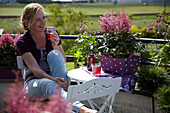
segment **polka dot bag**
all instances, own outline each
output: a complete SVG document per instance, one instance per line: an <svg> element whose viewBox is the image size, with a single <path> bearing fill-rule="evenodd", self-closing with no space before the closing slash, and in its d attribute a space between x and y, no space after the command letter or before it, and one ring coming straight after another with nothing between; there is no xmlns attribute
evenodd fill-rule
<svg viewBox="0 0 170 113"><path fill-rule="evenodd" d="M135 56L135 55L140 53L135 53L137 52L130 54L131 55L127 58L117 58L109 57L101 55L99 55L100 60L101 64L101 66L104 72L108 72L118 74L124 75L127 74L134 74L137 70L138 66L140 62L140 58L139 54L138 56Z"/></svg>

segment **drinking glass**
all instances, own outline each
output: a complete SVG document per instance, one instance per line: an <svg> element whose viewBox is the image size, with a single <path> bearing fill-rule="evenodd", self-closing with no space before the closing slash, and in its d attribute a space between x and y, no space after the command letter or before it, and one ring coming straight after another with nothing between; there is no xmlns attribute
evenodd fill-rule
<svg viewBox="0 0 170 113"><path fill-rule="evenodd" d="M54 39L52 38L53 36L53 32L57 30L54 28L47 28L46 32L47 34L48 39Z"/></svg>
<svg viewBox="0 0 170 113"><path fill-rule="evenodd" d="M92 64L92 71L94 75L99 75L101 71L101 64L99 63L94 63L96 64Z"/></svg>
<svg viewBox="0 0 170 113"><path fill-rule="evenodd" d="M52 46L54 46L58 43L55 42L59 42L59 37L55 35L57 34L54 34L54 30L56 33L56 28L52 27L50 27L46 29L47 36L48 40L51 40L52 44Z"/></svg>

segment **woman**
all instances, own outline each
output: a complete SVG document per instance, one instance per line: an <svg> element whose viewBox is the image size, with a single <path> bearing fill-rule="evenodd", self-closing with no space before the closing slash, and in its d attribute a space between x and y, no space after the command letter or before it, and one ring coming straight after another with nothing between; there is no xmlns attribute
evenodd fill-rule
<svg viewBox="0 0 170 113"><path fill-rule="evenodd" d="M25 95L30 95L30 99L35 98L33 97L40 98L44 96L47 98L51 95L55 94L57 87L57 85L59 85L61 90L61 96L65 97L66 99L68 84L69 86L70 81L67 75L67 72L65 62L66 60L64 52L62 46L61 40L59 36L58 31L56 30L57 32L52 32L54 33L50 39L51 40L48 40L45 26L46 24L46 20L43 7L40 4L36 3L31 3L24 7L23 13L21 17L21 24L26 33L17 40L17 46L20 53L24 61L25 71L24 80L25 78L24 87L26 91ZM96 111L83 106L83 104L77 101L73 103L74 108L73 111L78 113L96 113ZM53 49L55 48L56 50Z"/></svg>

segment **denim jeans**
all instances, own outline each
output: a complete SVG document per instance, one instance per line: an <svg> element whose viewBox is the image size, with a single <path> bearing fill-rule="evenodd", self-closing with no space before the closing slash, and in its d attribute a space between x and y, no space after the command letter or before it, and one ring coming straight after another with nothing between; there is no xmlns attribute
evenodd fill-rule
<svg viewBox="0 0 170 113"><path fill-rule="evenodd" d="M56 93L56 89L58 89L57 87L57 83L49 79L45 78L39 79L35 77L29 79L24 83L24 87L26 90L25 96L26 95L30 94L31 97L29 98L31 99L35 97L38 98L42 98L40 97L45 96L47 98L51 95L55 95ZM67 75L67 73L66 64L63 56L60 52L56 50L52 50L52 51L48 53L47 57L47 61L49 65L50 69L50 71L49 75L53 76L54 77L61 77L65 79L68 83L69 85L70 83L70 79ZM76 102L73 102L74 112L77 113L78 113L79 109L84 105L78 101L74 101ZM67 92L61 88L60 87L61 92L61 96L65 98L65 100L67 96Z"/></svg>

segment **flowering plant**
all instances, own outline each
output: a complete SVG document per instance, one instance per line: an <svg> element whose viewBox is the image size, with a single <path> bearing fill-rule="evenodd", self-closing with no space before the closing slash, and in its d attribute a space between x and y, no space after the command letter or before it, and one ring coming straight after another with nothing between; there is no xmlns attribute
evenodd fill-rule
<svg viewBox="0 0 170 113"><path fill-rule="evenodd" d="M87 58L89 54L90 47L92 44L94 49L94 53L97 57L98 51L97 46L96 35L95 37L96 32L94 31L88 31L89 25L90 27L94 24L92 23L91 23L84 21L82 25L80 27L80 31L83 32L79 34L77 39L76 39L71 51L71 55L72 53L74 58L75 56L75 65L77 61L81 59L83 62L84 60L84 64L85 66L87 62ZM76 69L76 66L75 67Z"/></svg>
<svg viewBox="0 0 170 113"><path fill-rule="evenodd" d="M158 38L162 38L163 36L164 39L168 39L169 41L169 35L170 37L169 33L170 35L170 24L169 26L170 22L168 19L169 15L166 13L163 15L157 14L157 18L156 22L148 25L147 33L148 32L154 30L156 31L156 37Z"/></svg>
<svg viewBox="0 0 170 113"><path fill-rule="evenodd" d="M119 13L115 17L113 13L109 17L108 11L108 9L104 15L105 16L100 16L100 19L103 21L98 21L100 25L102 32L100 31L96 31L92 30L90 31L88 30L89 26L93 25L93 23L84 22L80 27L81 27L80 30L84 33L80 33L75 41L74 45L72 49L72 53L74 57L78 60L81 59L86 62L87 58L89 54L89 50L91 45L93 46L95 57L96 55L97 60L99 60L99 54L106 55L104 56L109 56L117 58L125 58L129 57L130 54L134 52L141 52L139 51L143 50L143 44L141 43L137 43L136 41L136 37L137 39L138 35L133 35L132 31L131 33L130 31L131 25L131 21L125 12ZM134 55L137 56L135 55L139 56L139 54ZM103 34L102 36L100 35Z"/></svg>
<svg viewBox="0 0 170 113"><path fill-rule="evenodd" d="M18 32L16 36L12 36L8 33L7 33L3 35L1 35L0 40L0 56L1 60L0 61L0 65L12 67L12 66L16 66L16 56L20 55L19 54L16 46L16 41L19 36L20 38L20 32L19 34Z"/></svg>
<svg viewBox="0 0 170 113"><path fill-rule="evenodd" d="M15 82L17 83L12 84L12 85L8 90L4 92L5 96L3 100L7 103L7 105L4 109L0 109L0 112L6 113L4 112L13 113L71 113L72 105L69 104L69 101L65 101L64 97L61 96L61 92L58 87L57 91L56 89L56 94L58 95L52 95L49 97L50 101L49 101L44 104L44 100L42 103L43 97L40 99L36 99L36 101L31 103L31 100L30 102L29 97L25 97L24 99L24 95L26 91L27 90L23 89L23 81L19 81L19 79L15 79ZM14 72L15 76L19 76L19 70L15 71L13 69L13 74Z"/></svg>
<svg viewBox="0 0 170 113"><path fill-rule="evenodd" d="M156 49L152 51L151 58L154 61L156 61L157 65L162 65L166 68L167 68L167 64L169 64L170 62L170 57L169 59L170 51L169 53L170 49L170 43L169 39L170 35L169 36L170 32L170 26L169 15L166 13L162 15L161 14L157 14L157 18L156 22L148 25L148 27L147 31L150 32L148 31L153 31L153 29L156 33L156 36L154 37L159 38L163 38L164 40L168 40L168 43L163 43L165 44L156 46Z"/></svg>
<svg viewBox="0 0 170 113"><path fill-rule="evenodd" d="M127 14L127 13L123 12L125 11L118 13L115 17L112 11L112 13L110 17L108 11L108 9L105 14L102 16L100 16L101 22L99 19L98 21L100 25L100 27L103 33L103 38L98 39L98 44L99 42L98 48L99 52L104 55L107 56L115 57L119 58L123 58L128 57L131 53L140 51L138 49L137 42L135 41L137 37L137 35L133 35L132 31L131 33L130 31L131 25L131 21Z"/></svg>

